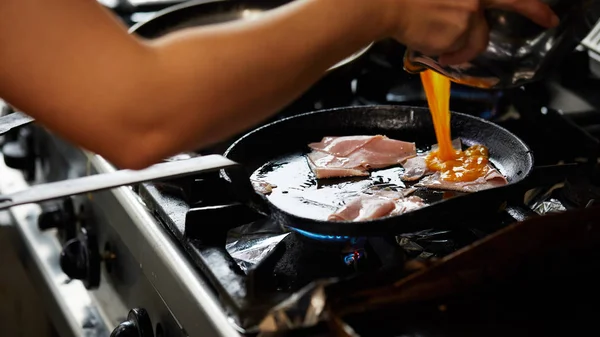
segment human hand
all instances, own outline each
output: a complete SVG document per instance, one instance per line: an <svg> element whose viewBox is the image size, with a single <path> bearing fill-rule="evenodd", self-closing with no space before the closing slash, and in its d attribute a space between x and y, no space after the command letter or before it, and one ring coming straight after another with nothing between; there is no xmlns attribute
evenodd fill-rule
<svg viewBox="0 0 600 337"><path fill-rule="evenodd" d="M539 0L394 0L390 0L390 7L395 7L389 17L392 22L392 36L409 48L429 56L439 56L440 64L458 64L472 60L486 49L489 37L489 29L482 10L488 8L501 9L516 12L530 19L543 27L550 28L558 24L559 20L549 6Z"/></svg>

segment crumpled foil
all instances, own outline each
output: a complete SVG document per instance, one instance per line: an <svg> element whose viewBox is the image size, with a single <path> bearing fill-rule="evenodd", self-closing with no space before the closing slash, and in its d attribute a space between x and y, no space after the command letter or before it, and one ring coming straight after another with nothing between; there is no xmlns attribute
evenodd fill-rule
<svg viewBox="0 0 600 337"><path fill-rule="evenodd" d="M326 302L326 294L325 289L327 285L337 282L337 279L326 279L313 282L300 290L272 309L259 325L260 332L271 332L294 329L296 328L313 326L322 320L326 318L327 311L325 310Z"/></svg>
<svg viewBox="0 0 600 337"><path fill-rule="evenodd" d="M422 259L428 259L436 256L436 253L450 253L453 249L454 243L452 239L446 235L451 232L448 230L439 230L430 229L417 232L404 234L403 234L396 237L396 241L400 247L413 256ZM427 248L431 248L435 246L436 247L435 251L428 251Z"/></svg>
<svg viewBox="0 0 600 337"><path fill-rule="evenodd" d="M543 215L551 213L558 213L566 211L566 209L560 201L553 198L548 199L548 200L535 203L531 207L533 211L540 215Z"/></svg>
<svg viewBox="0 0 600 337"><path fill-rule="evenodd" d="M242 237L228 243L227 243L225 247L228 252L236 262L241 269L246 273L265 258L289 233L279 234L273 237L271 233L264 236L254 237Z"/></svg>
<svg viewBox="0 0 600 337"><path fill-rule="evenodd" d="M326 287L338 280L328 279L316 281L308 285L271 310L259 325L260 336L266 335L265 333L289 330L313 326L323 320L327 320L329 314L326 308ZM456 249L451 230L440 230L430 229L413 233L404 234L396 237L397 244L407 252L419 259L426 260L444 255ZM549 199L532 206L533 210L539 214L564 211L565 207L556 199ZM270 247L270 241L265 238L262 244L254 243L252 247ZM472 229L471 231L474 237L484 237L485 233ZM281 240L278 236L274 236L272 248ZM266 257L266 253L255 256ZM239 249L240 254L247 250ZM240 259L245 258L240 255Z"/></svg>
<svg viewBox="0 0 600 337"><path fill-rule="evenodd" d="M329 313L326 309L326 290L327 286L337 282L337 279L332 278L313 282L300 290L272 309L268 313L259 325L260 336L268 336L268 333L311 327L317 324L321 321L329 319ZM395 238L397 242L405 251L411 252L418 258L426 260L436 257L434 253L427 251L426 246L430 246L435 245L439 247L452 246L453 244L452 239L446 235L451 232L447 230L437 230L431 229L412 233L404 234ZM344 328L346 336L353 336L354 334Z"/></svg>
<svg viewBox="0 0 600 337"><path fill-rule="evenodd" d="M227 251L246 274L254 267L270 254L282 240L291 233L283 229L273 221L259 221L261 220L232 229L228 233L225 247Z"/></svg>

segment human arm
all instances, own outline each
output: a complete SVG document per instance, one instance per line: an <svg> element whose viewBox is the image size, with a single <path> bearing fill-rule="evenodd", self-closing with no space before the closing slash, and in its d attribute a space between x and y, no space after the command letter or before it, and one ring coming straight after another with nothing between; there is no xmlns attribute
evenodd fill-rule
<svg viewBox="0 0 600 337"><path fill-rule="evenodd" d="M128 34L126 28L93 0L2 0L0 4L0 96L50 129L76 144L102 155L120 167L141 168L181 151L194 149L215 142L242 130L266 118L298 96L323 75L326 69L370 42L389 36L398 36L401 41L417 41L433 47L430 51L441 52L451 42L463 36L467 28L452 23L468 19L474 10L445 6L446 13L434 10L437 0L299 0L265 14L259 19L184 30L152 41L145 41ZM434 23L438 22L439 37L424 36L418 32L419 24L410 22L426 4L433 10L427 17ZM472 3L476 0L460 0L455 3ZM434 19L435 13L444 19Z"/></svg>
<svg viewBox="0 0 600 337"><path fill-rule="evenodd" d="M329 19L339 15L339 6L363 5L363 1L317 0L300 1L275 10L263 19L181 31L153 41L143 41L128 34L125 28L93 0L4 0L0 5L0 96L37 119L42 124L68 139L105 156L119 166L137 168L143 167L177 151L205 145L242 130L285 105L319 78L327 68L371 41L380 38L385 34L383 25L369 25L363 29L349 28L361 21L359 16L373 17L376 13L363 12L372 5L345 11L349 14L337 20Z"/></svg>

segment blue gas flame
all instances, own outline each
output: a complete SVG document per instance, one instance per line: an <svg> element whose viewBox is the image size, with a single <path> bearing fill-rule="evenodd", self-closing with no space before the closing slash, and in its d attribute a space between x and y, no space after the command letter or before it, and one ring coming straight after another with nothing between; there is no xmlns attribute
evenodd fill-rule
<svg viewBox="0 0 600 337"><path fill-rule="evenodd" d="M322 234L318 234L295 228L290 228L293 230L309 238L316 240L334 242L345 242L349 241L353 242L357 240L353 237L347 236L328 235Z"/></svg>

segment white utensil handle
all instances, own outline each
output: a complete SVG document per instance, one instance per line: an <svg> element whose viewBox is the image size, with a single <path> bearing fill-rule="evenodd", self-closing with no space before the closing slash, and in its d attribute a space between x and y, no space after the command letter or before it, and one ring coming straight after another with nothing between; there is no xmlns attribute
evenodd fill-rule
<svg viewBox="0 0 600 337"><path fill-rule="evenodd" d="M23 204L36 203L54 199L124 186L139 183L183 176L213 171L239 165L237 163L219 155L208 155L177 161L160 163L141 170L121 170L114 172L94 175L73 179L32 186L25 190L10 194L0 196L0 210Z"/></svg>

